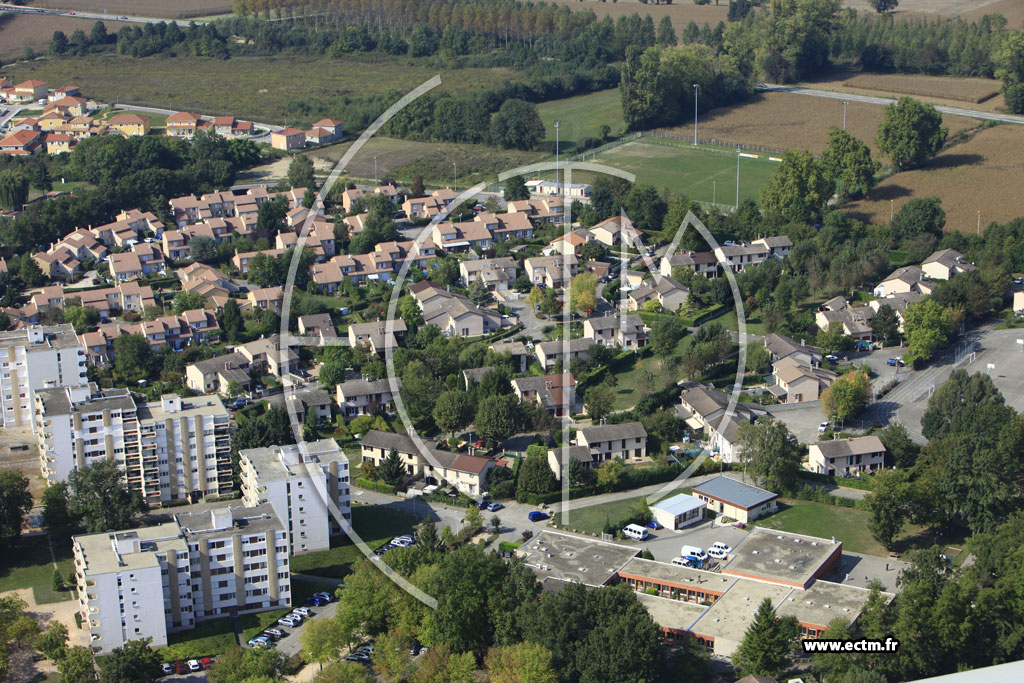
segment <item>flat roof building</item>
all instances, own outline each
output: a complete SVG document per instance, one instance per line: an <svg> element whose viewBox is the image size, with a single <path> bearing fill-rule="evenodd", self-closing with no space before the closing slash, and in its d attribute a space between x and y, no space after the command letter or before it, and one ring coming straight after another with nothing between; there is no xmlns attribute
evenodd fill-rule
<svg viewBox="0 0 1024 683"><path fill-rule="evenodd" d="M741 482L726 476L722 475L701 484L692 487L692 495L705 502L708 508L721 516L730 518L740 522L747 523L776 511L778 495L760 488Z"/></svg>

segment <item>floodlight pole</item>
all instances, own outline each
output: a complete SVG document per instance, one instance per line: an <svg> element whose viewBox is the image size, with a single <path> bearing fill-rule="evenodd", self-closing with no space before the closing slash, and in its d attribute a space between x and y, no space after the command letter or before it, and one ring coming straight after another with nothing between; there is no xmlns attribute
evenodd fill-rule
<svg viewBox="0 0 1024 683"><path fill-rule="evenodd" d="M453 190L457 195L457 162L453 161L454 175L454 190Z"/></svg>
<svg viewBox="0 0 1024 683"><path fill-rule="evenodd" d="M736 193L736 210L738 211L739 198L740 190L740 161L741 149L739 145L737 145L737 170Z"/></svg>
<svg viewBox="0 0 1024 683"><path fill-rule="evenodd" d="M555 119L554 125L556 133L556 194L560 196L561 192L559 174L559 133L560 121Z"/></svg>
<svg viewBox="0 0 1024 683"><path fill-rule="evenodd" d="M843 130L845 131L847 127L847 109L848 101L843 101Z"/></svg>
<svg viewBox="0 0 1024 683"><path fill-rule="evenodd" d="M695 94L694 97L694 146L698 146L698 102L699 84L693 84Z"/></svg>

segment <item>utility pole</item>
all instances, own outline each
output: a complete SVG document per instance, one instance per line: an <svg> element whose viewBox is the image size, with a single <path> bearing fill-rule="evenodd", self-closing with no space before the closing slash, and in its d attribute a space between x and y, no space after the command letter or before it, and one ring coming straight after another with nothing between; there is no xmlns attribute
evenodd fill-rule
<svg viewBox="0 0 1024 683"><path fill-rule="evenodd" d="M717 181L713 180L713 200L712 204L716 204L717 202L717 191L716 182Z"/></svg>
<svg viewBox="0 0 1024 683"><path fill-rule="evenodd" d="M457 195L457 162L453 161L454 175L454 191Z"/></svg>
<svg viewBox="0 0 1024 683"><path fill-rule="evenodd" d="M377 157L373 155L374 167L374 175L375 185L379 184L378 183L377 162Z"/></svg>
<svg viewBox="0 0 1024 683"><path fill-rule="evenodd" d="M845 131L847 127L847 109L848 101L843 101L843 130Z"/></svg>
<svg viewBox="0 0 1024 683"><path fill-rule="evenodd" d="M698 142L698 102L699 84L692 84L695 92L694 99L694 146L697 146Z"/></svg>
<svg viewBox="0 0 1024 683"><path fill-rule="evenodd" d="M741 149L739 145L737 145L737 169L736 192L736 210L738 210L739 199L740 189L740 159Z"/></svg>
<svg viewBox="0 0 1024 683"><path fill-rule="evenodd" d="M980 236L980 225L981 213L980 209L978 209L977 214L977 235Z"/></svg>
<svg viewBox="0 0 1024 683"><path fill-rule="evenodd" d="M560 121L555 119L554 125L556 133L556 194L560 196L561 194L559 171L559 133Z"/></svg>

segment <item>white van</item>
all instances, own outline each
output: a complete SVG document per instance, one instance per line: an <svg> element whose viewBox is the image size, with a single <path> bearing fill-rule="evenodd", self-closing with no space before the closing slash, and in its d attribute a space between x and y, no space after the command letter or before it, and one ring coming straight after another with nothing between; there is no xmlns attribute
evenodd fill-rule
<svg viewBox="0 0 1024 683"><path fill-rule="evenodd" d="M676 557L671 560L672 564L677 566L690 567L692 566L692 562L688 559L681 557Z"/></svg>
<svg viewBox="0 0 1024 683"><path fill-rule="evenodd" d="M637 540L646 540L649 536L649 530L645 527L634 524L629 524L622 531L623 534L628 537Z"/></svg>
<svg viewBox="0 0 1024 683"><path fill-rule="evenodd" d="M683 558L691 557L696 559L703 563L707 561L708 556L704 549L695 546L683 545L680 554Z"/></svg>

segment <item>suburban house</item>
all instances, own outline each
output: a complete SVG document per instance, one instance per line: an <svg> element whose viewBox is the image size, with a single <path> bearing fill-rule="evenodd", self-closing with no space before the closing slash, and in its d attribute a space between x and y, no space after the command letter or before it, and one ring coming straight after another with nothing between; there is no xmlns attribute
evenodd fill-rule
<svg viewBox="0 0 1024 683"><path fill-rule="evenodd" d="M248 290L246 297L251 307L255 309L270 310L276 313L280 314L283 297L283 289L279 286L275 286Z"/></svg>
<svg viewBox="0 0 1024 683"><path fill-rule="evenodd" d="M822 392L826 389L837 379L838 375L831 371L804 363L793 357L787 357L773 364L773 374L777 383L767 389L781 402L788 403L819 400Z"/></svg>
<svg viewBox="0 0 1024 683"><path fill-rule="evenodd" d="M199 114L188 112L178 112L168 116L166 121L165 134L174 137L192 138L197 131L201 118Z"/></svg>
<svg viewBox="0 0 1024 683"><path fill-rule="evenodd" d="M639 349L646 346L648 338L647 328L639 315L616 314L586 319L583 323L583 338L591 340L595 344L606 346L618 346L625 349Z"/></svg>
<svg viewBox="0 0 1024 683"><path fill-rule="evenodd" d="M0 153L15 156L25 156L34 154L42 149L44 145L44 139L43 135L40 131L32 130L18 130L0 140Z"/></svg>
<svg viewBox="0 0 1024 683"><path fill-rule="evenodd" d="M770 362L774 363L782 359L792 356L797 360L808 365L821 365L821 355L815 348L805 344L802 341L798 343L791 338L777 333L773 333L766 336L764 340L764 345L769 355Z"/></svg>
<svg viewBox="0 0 1024 683"><path fill-rule="evenodd" d="M61 309L65 307L68 299L78 299L81 306L95 310L99 313L102 321L126 311L143 312L147 306L156 306L155 298L151 287L132 282L125 282L108 288L81 290L65 290L62 285L53 285L44 287L32 295L31 301L40 313Z"/></svg>
<svg viewBox="0 0 1024 683"><path fill-rule="evenodd" d="M150 131L150 116L133 113L123 113L111 117L107 122L108 127L116 131L125 137L147 135Z"/></svg>
<svg viewBox="0 0 1024 683"><path fill-rule="evenodd" d="M589 184L584 184L559 182L547 180L529 180L524 183L530 194L537 195L555 195L566 196L573 199L578 199L589 198L591 187Z"/></svg>
<svg viewBox="0 0 1024 683"><path fill-rule="evenodd" d="M527 276L534 285L542 285L549 288L560 289L568 286L569 282L578 272L578 262L575 254L557 255L532 257L525 259L524 264Z"/></svg>
<svg viewBox="0 0 1024 683"><path fill-rule="evenodd" d="M443 211L446 205L442 200L434 196L409 198L402 205L402 211L406 213L407 217L411 219L415 219L432 218Z"/></svg>
<svg viewBox="0 0 1024 683"><path fill-rule="evenodd" d="M792 250L793 244L790 238L784 234L779 236L765 237L753 241L752 245L768 249L769 255L780 260L788 256Z"/></svg>
<svg viewBox="0 0 1024 683"><path fill-rule="evenodd" d="M259 339L236 347L236 351L242 354L249 362L254 372L266 372L279 378L291 373L297 368L299 359L298 354L288 346L282 347L279 334Z"/></svg>
<svg viewBox="0 0 1024 683"><path fill-rule="evenodd" d="M685 493L681 493L651 505L650 508L653 520L670 530L679 530L703 521L707 507L706 502Z"/></svg>
<svg viewBox="0 0 1024 683"><path fill-rule="evenodd" d="M240 353L234 352L187 365L185 371L186 386L194 391L205 394L227 394L229 384L233 381L237 383L241 391L248 393L251 388L251 380L249 372L249 360Z"/></svg>
<svg viewBox="0 0 1024 683"><path fill-rule="evenodd" d="M436 486L448 485L467 495L479 495L486 486L487 475L496 465L494 458L454 453L434 448L426 441L422 450L411 436L370 430L361 438L362 461L378 464L394 450L399 454L406 469L407 475L413 478L421 477L426 484Z"/></svg>
<svg viewBox="0 0 1024 683"><path fill-rule="evenodd" d="M740 425L752 423L769 413L766 409L756 404L737 401L731 414L728 411L731 395L718 390L707 388L693 382L682 384L684 388L680 398L680 404L676 409L676 415L684 420L687 426L695 432L702 432L706 441L705 447L726 462L736 462L740 451L738 442Z"/></svg>
<svg viewBox="0 0 1024 683"><path fill-rule="evenodd" d="M407 330L406 322L400 318L392 320L350 324L348 328L348 336L349 346L354 348L359 345L367 345L372 352L379 355L390 354L398 345L398 341L403 337Z"/></svg>
<svg viewBox="0 0 1024 683"><path fill-rule="evenodd" d="M624 243L629 246L639 247L642 243L642 235L628 218L620 215L611 217L592 226L590 231L595 240L599 241L609 247L614 247Z"/></svg>
<svg viewBox="0 0 1024 683"><path fill-rule="evenodd" d="M734 272L741 272L746 268L758 265L770 257L770 251L767 245L755 243L746 244L730 244L718 246L714 250L714 254L723 267L728 267Z"/></svg>
<svg viewBox="0 0 1024 683"><path fill-rule="evenodd" d="M566 340L557 340L535 344L535 350L536 356L543 370L548 371L554 369L558 361L562 361L564 369L568 369L573 360L587 361L589 355L589 351L594 342L588 338L578 338Z"/></svg>
<svg viewBox="0 0 1024 683"><path fill-rule="evenodd" d="M924 299L924 295L914 291L890 295L883 298L871 300L868 304L876 314L883 305L888 305L896 314L898 321L898 332L903 333L904 314L907 307Z"/></svg>
<svg viewBox="0 0 1024 683"><path fill-rule="evenodd" d="M922 262L921 269L926 277L936 280L948 280L957 274L976 271L976 266L966 260L963 254L951 249L943 249L933 253Z"/></svg>
<svg viewBox="0 0 1024 683"><path fill-rule="evenodd" d="M373 380L365 379L349 380L337 385L337 401L341 414L347 418L390 412L394 410L394 395L402 386L401 380L396 378L393 391L391 379L386 378Z"/></svg>
<svg viewBox="0 0 1024 683"><path fill-rule="evenodd" d="M363 200L365 196L363 190L356 188L350 188L342 191L342 206L345 212L351 212L356 203Z"/></svg>
<svg viewBox="0 0 1024 683"><path fill-rule="evenodd" d="M525 372L533 353L522 341L501 341L490 345L488 348L492 351L500 355L506 355L510 356L517 373L521 373Z"/></svg>
<svg viewBox="0 0 1024 683"><path fill-rule="evenodd" d="M777 511L777 494L758 488L723 475L691 488L691 495L704 502L708 509L716 513L721 517L727 517L746 524L773 513Z"/></svg>
<svg viewBox="0 0 1024 683"><path fill-rule="evenodd" d="M816 473L835 476L856 476L866 472L872 472L884 468L886 448L877 436L868 436L824 441L810 444L808 448L808 459L805 464L805 469Z"/></svg>
<svg viewBox="0 0 1024 683"><path fill-rule="evenodd" d="M276 149L288 151L305 147L306 141L305 131L293 128L284 128L284 129L271 132L271 146Z"/></svg>
<svg viewBox="0 0 1024 683"><path fill-rule="evenodd" d="M580 462L585 467L595 467L597 463L595 456L591 453L591 449L586 446L565 444L564 446L548 449L547 456L549 466L558 481L562 481L568 467L568 463L573 460ZM565 464L563 469L563 459Z"/></svg>
<svg viewBox="0 0 1024 683"><path fill-rule="evenodd" d="M473 220L456 223L445 221L434 224L431 235L434 244L448 252L464 252L470 249L486 249L492 246L493 236L484 223Z"/></svg>
<svg viewBox="0 0 1024 683"><path fill-rule="evenodd" d="M569 253L578 254L582 246L594 239L592 234L589 230L581 228L554 238L542 251L542 255L547 255L560 254L564 255Z"/></svg>
<svg viewBox="0 0 1024 683"><path fill-rule="evenodd" d="M467 260L459 262L460 277L463 285L468 288L474 282L480 279L489 291L507 291L516 277L516 260L511 257L500 257L502 258Z"/></svg>
<svg viewBox="0 0 1024 683"><path fill-rule="evenodd" d="M646 457L647 432L639 421L619 424L605 424L580 428L577 433L576 445L588 447L595 461L599 463L614 459L626 461L640 461Z"/></svg>
<svg viewBox="0 0 1024 683"><path fill-rule="evenodd" d="M502 326L502 318L494 311L478 307L463 295L450 292L427 281L420 281L409 286L409 290L420 307L425 324L434 324L447 336L479 336L499 330Z"/></svg>
<svg viewBox="0 0 1024 683"><path fill-rule="evenodd" d="M717 277L719 269L719 261L712 251L697 252L691 250L668 255L662 258L659 265L659 274L670 278L673 274L673 269L677 267L683 267L692 269L696 273L709 278Z"/></svg>
<svg viewBox="0 0 1024 683"><path fill-rule="evenodd" d="M47 99L48 93L48 86L47 82L39 80L27 80L14 86L13 94L8 96L9 101L28 103Z"/></svg>
<svg viewBox="0 0 1024 683"><path fill-rule="evenodd" d="M870 323L871 318L875 315L876 309L869 305L850 306L843 297L836 297L816 312L815 319L817 326L823 330L827 330L833 322L842 326L843 333L859 341L870 341L873 333Z"/></svg>
<svg viewBox="0 0 1024 683"><path fill-rule="evenodd" d="M337 331L329 313L321 313L299 316L297 321L299 334L303 336L315 337L319 338L319 345L325 345L327 339L334 339L338 337Z"/></svg>
<svg viewBox="0 0 1024 683"><path fill-rule="evenodd" d="M566 416L574 409L576 382L570 371L561 374L516 378L511 379L513 390L519 399L534 401L543 407L555 417Z"/></svg>
<svg viewBox="0 0 1024 683"><path fill-rule="evenodd" d="M925 295L931 294L935 288L935 282L928 277L922 269L916 266L905 266L893 272L874 288L873 293L875 297L886 297L896 294L910 292L915 292Z"/></svg>
<svg viewBox="0 0 1024 683"><path fill-rule="evenodd" d="M632 311L642 310L648 301L657 301L661 306L662 310L671 311L677 311L687 302L689 295L689 290L671 277L654 274L651 278L627 294L627 310Z"/></svg>
<svg viewBox="0 0 1024 683"><path fill-rule="evenodd" d="M510 212L501 214L489 213L480 213L475 216L474 221L485 225L495 240L513 239L517 238L528 239L533 236L533 225L528 217L523 213Z"/></svg>
<svg viewBox="0 0 1024 683"><path fill-rule="evenodd" d="M525 215L535 224L549 223L556 226L564 224L565 212L564 200L560 197L544 197L546 198L513 201L508 203L508 209L510 213L520 213Z"/></svg>

